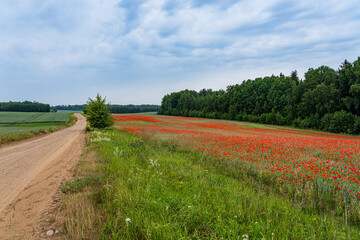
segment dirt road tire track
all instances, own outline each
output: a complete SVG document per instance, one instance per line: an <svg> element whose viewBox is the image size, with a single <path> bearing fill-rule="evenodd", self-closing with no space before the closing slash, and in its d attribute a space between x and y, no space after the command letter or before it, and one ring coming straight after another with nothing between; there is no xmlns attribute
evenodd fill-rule
<svg viewBox="0 0 360 240"><path fill-rule="evenodd" d="M85 144L84 133L86 122L85 118L77 113L78 120L74 126L44 136L36 139L7 146L0 148L0 239L27 239L34 234L37 222L40 215L56 192L62 180L68 176L71 169L80 157L82 153Z"/></svg>

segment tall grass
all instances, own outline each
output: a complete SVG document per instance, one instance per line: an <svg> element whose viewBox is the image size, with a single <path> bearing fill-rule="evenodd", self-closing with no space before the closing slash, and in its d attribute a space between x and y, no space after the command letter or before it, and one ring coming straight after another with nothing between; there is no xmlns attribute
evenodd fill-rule
<svg viewBox="0 0 360 240"><path fill-rule="evenodd" d="M86 174L99 176L101 181L84 188L83 192L69 193L66 197L65 207L68 211L67 237L71 239L81 236L89 236L86 229L78 227L84 225L84 221L91 225L91 238L106 239L357 239L360 233L359 226L346 224L344 217L317 211L311 207L306 207L283 194L272 191L251 177L218 165L200 153L177 148L174 144L154 141L150 138L142 138L123 131L109 130L91 133L89 138L90 148L98 154L99 158L104 159L99 168L88 169ZM73 202L80 196L88 202L80 207L75 204L77 210L71 207ZM73 212L91 213L91 219L74 218ZM70 219L77 220L69 224Z"/></svg>

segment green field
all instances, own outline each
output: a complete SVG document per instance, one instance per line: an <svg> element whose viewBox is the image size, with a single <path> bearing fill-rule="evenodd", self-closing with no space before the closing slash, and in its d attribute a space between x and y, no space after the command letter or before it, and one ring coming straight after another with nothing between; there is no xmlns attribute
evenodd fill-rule
<svg viewBox="0 0 360 240"><path fill-rule="evenodd" d="M56 122L61 122L66 123L69 119L69 112L49 112L45 113L41 112L0 112L0 124L18 124L35 123Z"/></svg>
<svg viewBox="0 0 360 240"><path fill-rule="evenodd" d="M65 125L69 120L70 112L50 112L46 113L40 112L0 112L0 136L5 136L24 133L33 132L33 133L38 132L54 129Z"/></svg>
<svg viewBox="0 0 360 240"><path fill-rule="evenodd" d="M52 122L54 123L42 123L26 124L22 124L8 125L0 126L0 135L5 135L22 133L27 132L42 130L48 130L52 128L56 128L56 127L64 125L64 123L56 123Z"/></svg>

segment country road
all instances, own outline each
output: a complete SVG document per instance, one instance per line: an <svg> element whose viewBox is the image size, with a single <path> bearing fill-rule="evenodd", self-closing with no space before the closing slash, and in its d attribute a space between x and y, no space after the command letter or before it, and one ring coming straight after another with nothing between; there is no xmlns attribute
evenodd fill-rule
<svg viewBox="0 0 360 240"><path fill-rule="evenodd" d="M40 214L45 208L57 190L61 182L69 173L69 171L80 157L85 144L84 135L84 129L86 125L86 120L82 115L76 114L78 120L74 126L49 134L6 146L0 148L0 239L26 239L33 234Z"/></svg>

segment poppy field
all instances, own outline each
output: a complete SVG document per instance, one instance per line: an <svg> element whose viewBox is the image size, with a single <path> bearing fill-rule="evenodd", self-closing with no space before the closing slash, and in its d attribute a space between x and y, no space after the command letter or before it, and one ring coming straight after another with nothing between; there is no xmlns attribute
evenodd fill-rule
<svg viewBox="0 0 360 240"><path fill-rule="evenodd" d="M126 115L114 115L117 129L124 129L140 135L146 135L156 139L171 141L182 148L192 149L201 153L215 164L232 170L234 174L256 179L260 183L271 187L276 191L287 194L296 201L326 209L336 211L340 214L346 214L346 219L357 222L359 218L360 202L360 138L356 136L337 135L328 133L279 127L257 124L194 118L158 116Z"/></svg>
<svg viewBox="0 0 360 240"><path fill-rule="evenodd" d="M87 136L88 148L76 170L76 180L66 186L76 186L82 184L81 190L74 189L65 194L65 225L67 237L73 239L242 239L357 239L360 234L359 161L359 138L355 136L336 135L322 132L318 132L242 122L152 115L113 115L116 125L112 128L90 131ZM98 179L89 183L87 179Z"/></svg>

